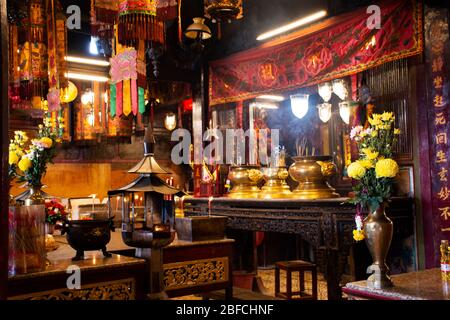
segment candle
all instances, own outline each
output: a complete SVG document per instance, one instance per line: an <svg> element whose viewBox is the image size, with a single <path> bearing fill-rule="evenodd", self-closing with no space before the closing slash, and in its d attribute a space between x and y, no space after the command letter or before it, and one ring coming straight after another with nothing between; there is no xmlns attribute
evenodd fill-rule
<svg viewBox="0 0 450 320"><path fill-rule="evenodd" d="M211 214L211 203L213 199L213 197L211 196L209 197L208 206L208 216L212 215Z"/></svg>

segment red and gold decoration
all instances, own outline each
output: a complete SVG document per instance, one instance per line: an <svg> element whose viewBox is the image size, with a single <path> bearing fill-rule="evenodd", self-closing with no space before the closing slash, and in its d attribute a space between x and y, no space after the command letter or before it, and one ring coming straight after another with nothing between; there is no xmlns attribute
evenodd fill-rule
<svg viewBox="0 0 450 320"><path fill-rule="evenodd" d="M137 41L142 40L164 44L164 23L156 18L157 8L157 0L120 0L118 12L119 16L118 25L118 39L120 44L129 46L134 45Z"/></svg>
<svg viewBox="0 0 450 320"><path fill-rule="evenodd" d="M205 17L211 19L213 23L218 23L218 37L221 38L220 24L224 22L230 22L234 20L243 18L243 9L242 0L205 0L204 5Z"/></svg>
<svg viewBox="0 0 450 320"><path fill-rule="evenodd" d="M415 55L422 53L422 6L413 0L405 0L384 3L381 7L383 25L381 29L367 29L367 15L364 8L360 13L356 12L336 17L334 25L324 26L319 32L316 28L313 36L290 36L288 40L275 40L266 44L262 47L249 50L234 55L226 59L211 62L209 92L211 105L220 104L253 98L259 95L289 90L295 88L304 87L357 73L393 60Z"/></svg>
<svg viewBox="0 0 450 320"><path fill-rule="evenodd" d="M60 88L66 88L68 84L65 75L67 71L65 58L67 51L66 19L61 6L58 0L30 0L16 9L20 14L20 18L10 21L10 48L9 57L11 62L10 73L10 99L12 107L18 109L34 109L41 110L42 101L47 99L50 111L60 110L59 92Z"/></svg>
<svg viewBox="0 0 450 320"><path fill-rule="evenodd" d="M436 266L439 261L439 249L440 241L444 239L450 240L450 190L449 159L450 151L448 139L450 134L450 124L448 116L449 98L449 86L448 61L444 45L449 41L448 20L448 9L442 11L438 10L428 9L426 15L425 31L426 39L426 57L428 69L427 74L429 86L428 124L429 146L429 162L431 178L431 210L424 210L424 219L430 227L426 247L430 248L427 254L427 267Z"/></svg>

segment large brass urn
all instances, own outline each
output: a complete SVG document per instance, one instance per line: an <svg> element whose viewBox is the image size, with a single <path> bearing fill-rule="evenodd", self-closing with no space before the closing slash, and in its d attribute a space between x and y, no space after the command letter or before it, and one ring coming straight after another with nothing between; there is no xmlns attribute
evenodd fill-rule
<svg viewBox="0 0 450 320"><path fill-rule="evenodd" d="M297 187L292 191L293 195L293 198L300 199L314 199L335 198L340 196L329 184L327 180L328 178L336 173L336 167L332 160L331 156L301 156L297 157L293 157L294 162L289 169L289 174L293 180L299 183Z"/></svg>
<svg viewBox="0 0 450 320"><path fill-rule="evenodd" d="M233 187L228 195L229 198L240 199L256 199L261 190L258 186L258 182L262 179L263 175L260 170L258 166L252 166L247 165L243 166L237 166L231 167L228 177L231 182Z"/></svg>

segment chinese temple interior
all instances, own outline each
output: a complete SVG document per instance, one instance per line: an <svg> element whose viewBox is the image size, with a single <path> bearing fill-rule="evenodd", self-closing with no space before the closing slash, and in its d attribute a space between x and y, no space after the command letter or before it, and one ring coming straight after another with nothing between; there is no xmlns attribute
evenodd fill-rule
<svg viewBox="0 0 450 320"><path fill-rule="evenodd" d="M450 300L450 136L449 114L450 102L450 1L421 0L317 0L311 1L263 0L0 0L1 81L0 126L1 167L0 202L0 300L297 300L366 300Z"/></svg>

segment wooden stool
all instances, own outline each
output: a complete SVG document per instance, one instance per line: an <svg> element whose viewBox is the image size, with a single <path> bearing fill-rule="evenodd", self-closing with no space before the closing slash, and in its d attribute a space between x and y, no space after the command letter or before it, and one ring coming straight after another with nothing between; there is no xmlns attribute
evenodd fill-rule
<svg viewBox="0 0 450 320"><path fill-rule="evenodd" d="M275 263L275 296L290 300L317 300L317 272L316 265L305 261L299 260L294 261L284 261ZM312 295L306 294L305 291L305 281L304 274L305 270L311 272L312 276ZM300 290L292 293L292 272L299 272L299 284ZM286 292L280 292L280 269L286 271ZM294 298L293 296L300 296Z"/></svg>

